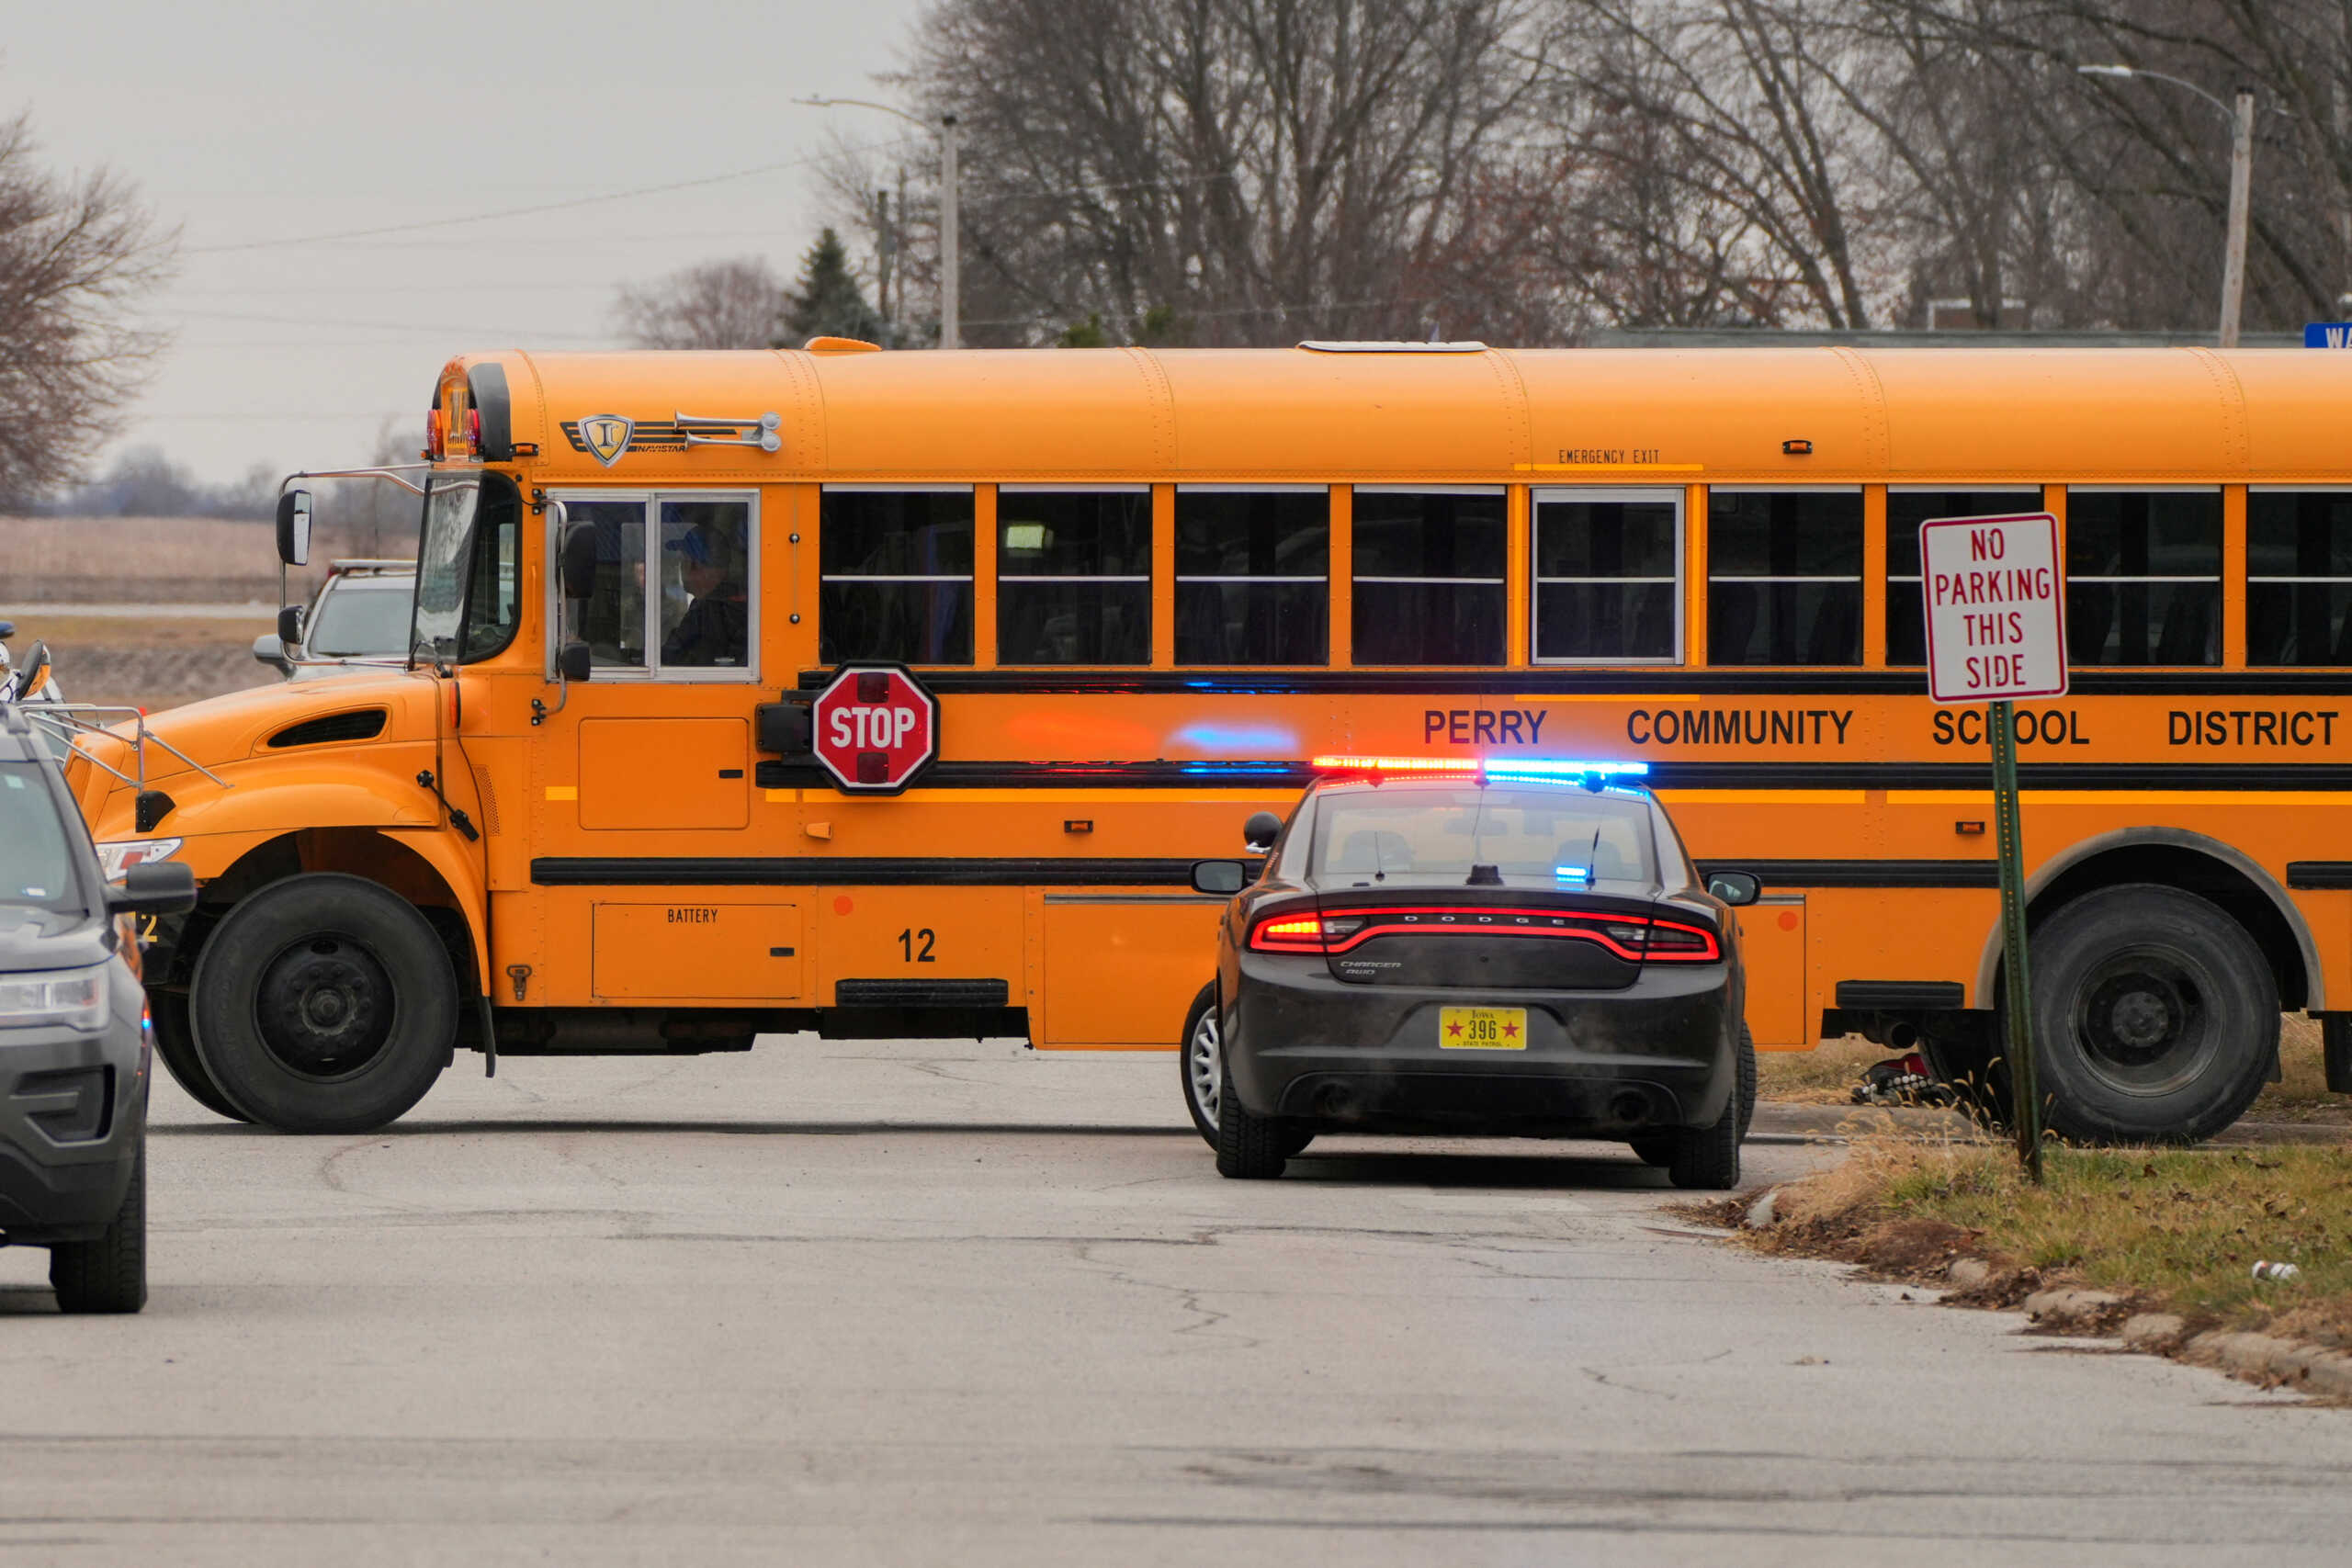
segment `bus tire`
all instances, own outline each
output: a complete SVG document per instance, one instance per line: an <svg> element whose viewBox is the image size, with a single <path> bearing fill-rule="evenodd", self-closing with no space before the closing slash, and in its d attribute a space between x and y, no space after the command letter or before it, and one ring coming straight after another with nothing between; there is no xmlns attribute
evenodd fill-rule
<svg viewBox="0 0 2352 1568"><path fill-rule="evenodd" d="M205 1067L193 1036L188 993L182 991L150 990L147 999L156 1053L182 1089L206 1110L235 1122L251 1121L230 1101Z"/></svg>
<svg viewBox="0 0 2352 1568"><path fill-rule="evenodd" d="M2037 1075L2050 1131L2080 1143L2190 1143L2203 1140L2233 1123L2261 1092L2277 1049L2280 1006L2274 972L2249 934L2222 909L2201 897L2159 884L2132 884L2106 888L2063 907L2032 934L2031 974Z"/></svg>
<svg viewBox="0 0 2352 1568"><path fill-rule="evenodd" d="M459 1000L447 948L416 908L376 883L342 874L305 874L268 885L232 908L205 945L193 976L191 1015L201 1062L224 1096L255 1122L288 1133L351 1133L373 1130L394 1121L421 1100L451 1057Z"/></svg>
<svg viewBox="0 0 2352 1568"><path fill-rule="evenodd" d="M1217 1109L1221 1097L1222 1060L1219 1045L1220 1019L1216 1007L1216 994L1214 983L1202 987L1188 1010L1180 1040L1179 1065L1185 1106L1197 1131L1213 1150L1218 1146Z"/></svg>

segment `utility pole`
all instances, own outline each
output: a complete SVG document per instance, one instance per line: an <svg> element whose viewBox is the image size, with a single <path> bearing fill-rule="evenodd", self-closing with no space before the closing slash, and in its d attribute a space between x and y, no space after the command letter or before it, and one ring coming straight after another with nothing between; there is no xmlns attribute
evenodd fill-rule
<svg viewBox="0 0 2352 1568"><path fill-rule="evenodd" d="M2231 181L2219 346L2227 349L2238 346L2245 282L2256 99L2252 91L2242 87L2235 95Z"/></svg>
<svg viewBox="0 0 2352 1568"><path fill-rule="evenodd" d="M942 188L940 233L941 347L960 347L959 311L958 153L959 135L957 117L952 113L942 115L937 127L942 153ZM824 107L845 106L869 108L894 115L928 130L933 129L929 122L893 106L863 99L813 96L792 100L807 106ZM899 206L902 218L906 208L902 190ZM902 290L904 267L899 268Z"/></svg>
<svg viewBox="0 0 2352 1568"><path fill-rule="evenodd" d="M2220 347L2234 348L2239 342L2246 250L2256 99L2250 88L2238 89L2233 107L2192 82L2165 73L2120 64L2079 64L2074 68L2080 75L2118 79L2152 79L2184 88L2208 102L2230 120L2233 136L2231 175L2219 339ZM2347 237L2352 237L2352 217L2347 217Z"/></svg>
<svg viewBox="0 0 2352 1568"><path fill-rule="evenodd" d="M942 348L960 348L958 166L959 135L957 117L950 113L942 117L943 182L941 220L942 277L941 284Z"/></svg>

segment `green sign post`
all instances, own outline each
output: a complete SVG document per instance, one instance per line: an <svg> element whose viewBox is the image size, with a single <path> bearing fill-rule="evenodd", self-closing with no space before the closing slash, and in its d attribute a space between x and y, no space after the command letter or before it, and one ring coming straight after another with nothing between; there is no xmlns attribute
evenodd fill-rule
<svg viewBox="0 0 2352 1568"><path fill-rule="evenodd" d="M1920 549L1931 697L1939 703L1988 703L1986 730L1991 748L2004 953L2002 1006L2014 1122L2020 1159L2034 1183L2042 1180L2041 1099L2038 1089L2025 910L2025 881L2014 699L2064 695L2067 686L2064 626L2064 581L2053 516L2039 514L1932 520L1921 525Z"/></svg>

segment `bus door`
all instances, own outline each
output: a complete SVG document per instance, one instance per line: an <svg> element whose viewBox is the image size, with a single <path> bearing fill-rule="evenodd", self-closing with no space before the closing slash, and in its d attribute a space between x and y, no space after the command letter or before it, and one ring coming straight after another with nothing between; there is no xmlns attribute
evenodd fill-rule
<svg viewBox="0 0 2352 1568"><path fill-rule="evenodd" d="M560 701L542 716L536 739L534 857L560 880L591 885L594 995L600 999L786 998L798 991L797 964L782 969L766 962L797 945L797 912L750 888L717 888L682 902L671 893L637 891L699 879L684 868L698 860L776 854L780 846L754 842L753 711L759 698L758 492L563 491L562 538L549 523L550 674L564 645L584 645L588 679L565 682ZM584 595L567 594L562 563L566 548L594 555Z"/></svg>

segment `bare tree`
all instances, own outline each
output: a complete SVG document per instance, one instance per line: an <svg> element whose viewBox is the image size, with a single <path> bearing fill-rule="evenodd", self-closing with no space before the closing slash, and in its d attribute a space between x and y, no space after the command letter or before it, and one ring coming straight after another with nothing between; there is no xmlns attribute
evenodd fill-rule
<svg viewBox="0 0 2352 1568"><path fill-rule="evenodd" d="M663 349L729 349L767 347L775 336L786 293L767 262L756 257L697 263L650 284L623 286L618 294L615 310L624 335L634 347Z"/></svg>
<svg viewBox="0 0 2352 1568"><path fill-rule="evenodd" d="M20 502L76 479L98 446L118 429L120 413L149 372L166 339L138 322L135 308L169 275L177 232L161 231L131 186L104 169L76 179L53 175L38 167L28 118L21 115L0 125L0 500Z"/></svg>
<svg viewBox="0 0 2352 1568"><path fill-rule="evenodd" d="M900 87L931 118L952 111L962 125L965 324L973 342L1040 342L1094 317L1113 337L1134 338L1148 321L1177 340L1199 343L1284 343L1304 335L1416 335L1478 331L1495 297L1474 261L1513 125L1532 94L1546 48L1530 0L946 0L933 12ZM917 273L927 257L918 246L905 256Z"/></svg>

